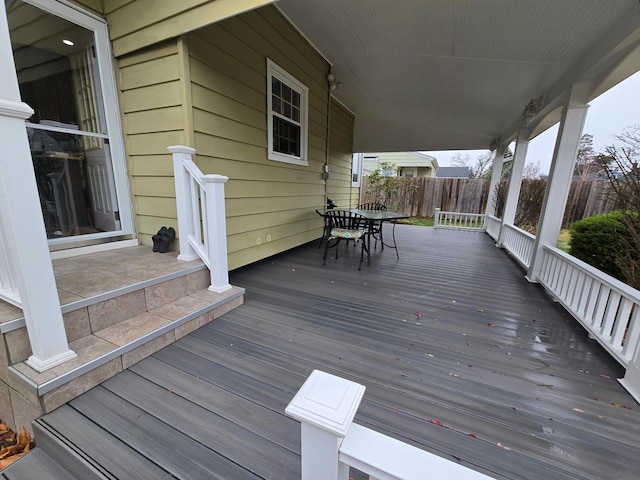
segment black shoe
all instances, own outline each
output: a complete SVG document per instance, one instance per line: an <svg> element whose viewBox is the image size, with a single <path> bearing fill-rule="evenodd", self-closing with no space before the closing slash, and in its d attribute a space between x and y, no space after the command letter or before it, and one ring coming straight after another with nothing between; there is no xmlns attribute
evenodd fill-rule
<svg viewBox="0 0 640 480"><path fill-rule="evenodd" d="M166 234L167 230L168 230L167 227L163 226L159 230L156 235L152 236L153 246L152 250L154 251L152 252L158 252L161 241L162 236Z"/></svg>
<svg viewBox="0 0 640 480"><path fill-rule="evenodd" d="M163 253L167 252L171 243L175 237L175 230L171 227L169 227L164 234L159 235L160 239L159 241L158 252Z"/></svg>

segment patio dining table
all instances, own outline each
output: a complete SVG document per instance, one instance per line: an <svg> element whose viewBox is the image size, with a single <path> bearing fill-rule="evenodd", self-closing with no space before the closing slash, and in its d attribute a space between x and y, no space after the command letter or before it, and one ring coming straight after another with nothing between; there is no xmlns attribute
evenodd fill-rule
<svg viewBox="0 0 640 480"><path fill-rule="evenodd" d="M349 210L352 213L361 215L366 218L368 224L367 227L367 231L372 231L373 224L377 222L389 222L393 225L392 232L392 238L393 244L385 243L382 237L380 238L382 245L395 250L398 261L399 259L398 246L395 237L395 227L397 220L409 218L409 215L397 212L386 210L373 210L354 208ZM370 235L367 235L368 239L368 244L367 246L370 250ZM370 265L370 255L367 263Z"/></svg>
<svg viewBox="0 0 640 480"><path fill-rule="evenodd" d="M389 222L393 224L392 235L392 239L393 243L385 243L382 238L380 239L383 247L393 248L399 261L399 256L398 249L395 237L395 226L397 220L409 218L409 215L397 212L386 210L375 210L356 208L349 209L352 214L358 214L366 218L367 224L367 232L372 231L373 224L377 222ZM321 241L329 236L330 227L325 221L325 227ZM329 209L321 210L320 209L315 211L326 220L326 213ZM367 242L366 246L370 250L370 234L367 234L363 241ZM367 263L370 267L370 252L367 257ZM343 208L336 208L330 210L348 210Z"/></svg>

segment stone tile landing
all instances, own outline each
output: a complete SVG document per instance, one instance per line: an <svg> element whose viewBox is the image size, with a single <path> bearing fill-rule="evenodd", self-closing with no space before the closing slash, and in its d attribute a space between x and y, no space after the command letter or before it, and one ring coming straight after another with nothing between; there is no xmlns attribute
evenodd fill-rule
<svg viewBox="0 0 640 480"><path fill-rule="evenodd" d="M169 344L242 304L244 300L244 289L236 287L221 294L209 291L209 271L201 261L177 261L177 252L155 253L145 245L63 259L52 260L70 349L77 353L78 357L43 373L36 372L25 363L31 352L22 310L0 301L0 418L15 428L25 427L30 430L32 420L51 411Z"/></svg>

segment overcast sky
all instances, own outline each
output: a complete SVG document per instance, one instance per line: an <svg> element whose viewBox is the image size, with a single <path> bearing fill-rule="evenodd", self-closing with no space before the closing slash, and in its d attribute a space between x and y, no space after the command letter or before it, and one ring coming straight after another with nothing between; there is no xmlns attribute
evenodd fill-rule
<svg viewBox="0 0 640 480"><path fill-rule="evenodd" d="M584 132L593 135L593 147L596 152L602 151L604 147L616 142L614 136L623 132L627 127L640 124L640 71L620 84L606 92L591 102L587 115ZM535 163L540 162L540 174L548 173L558 128L557 124L530 142L527 154L527 163ZM471 159L470 165L473 165L477 157L487 152L487 150L457 151L436 152L425 152L436 157L440 166L449 166L453 155L457 153L468 153Z"/></svg>

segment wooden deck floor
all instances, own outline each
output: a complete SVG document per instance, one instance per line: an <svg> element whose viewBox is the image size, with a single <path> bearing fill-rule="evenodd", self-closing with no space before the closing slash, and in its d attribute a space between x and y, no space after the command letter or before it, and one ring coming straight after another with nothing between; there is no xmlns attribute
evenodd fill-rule
<svg viewBox="0 0 640 480"><path fill-rule="evenodd" d="M520 268L484 234L397 226L400 261L392 250L372 253L372 266L358 271L359 250L340 245L340 259L322 266L320 250L312 244L232 273L231 282L247 289L246 304L141 362L51 414L43 420L117 478L244 479L299 479L299 424L283 414L287 404L313 369L320 369L366 385L367 390L355 421L500 479L639 479L640 471L640 408L616 381L623 371L538 285L527 283Z"/></svg>

